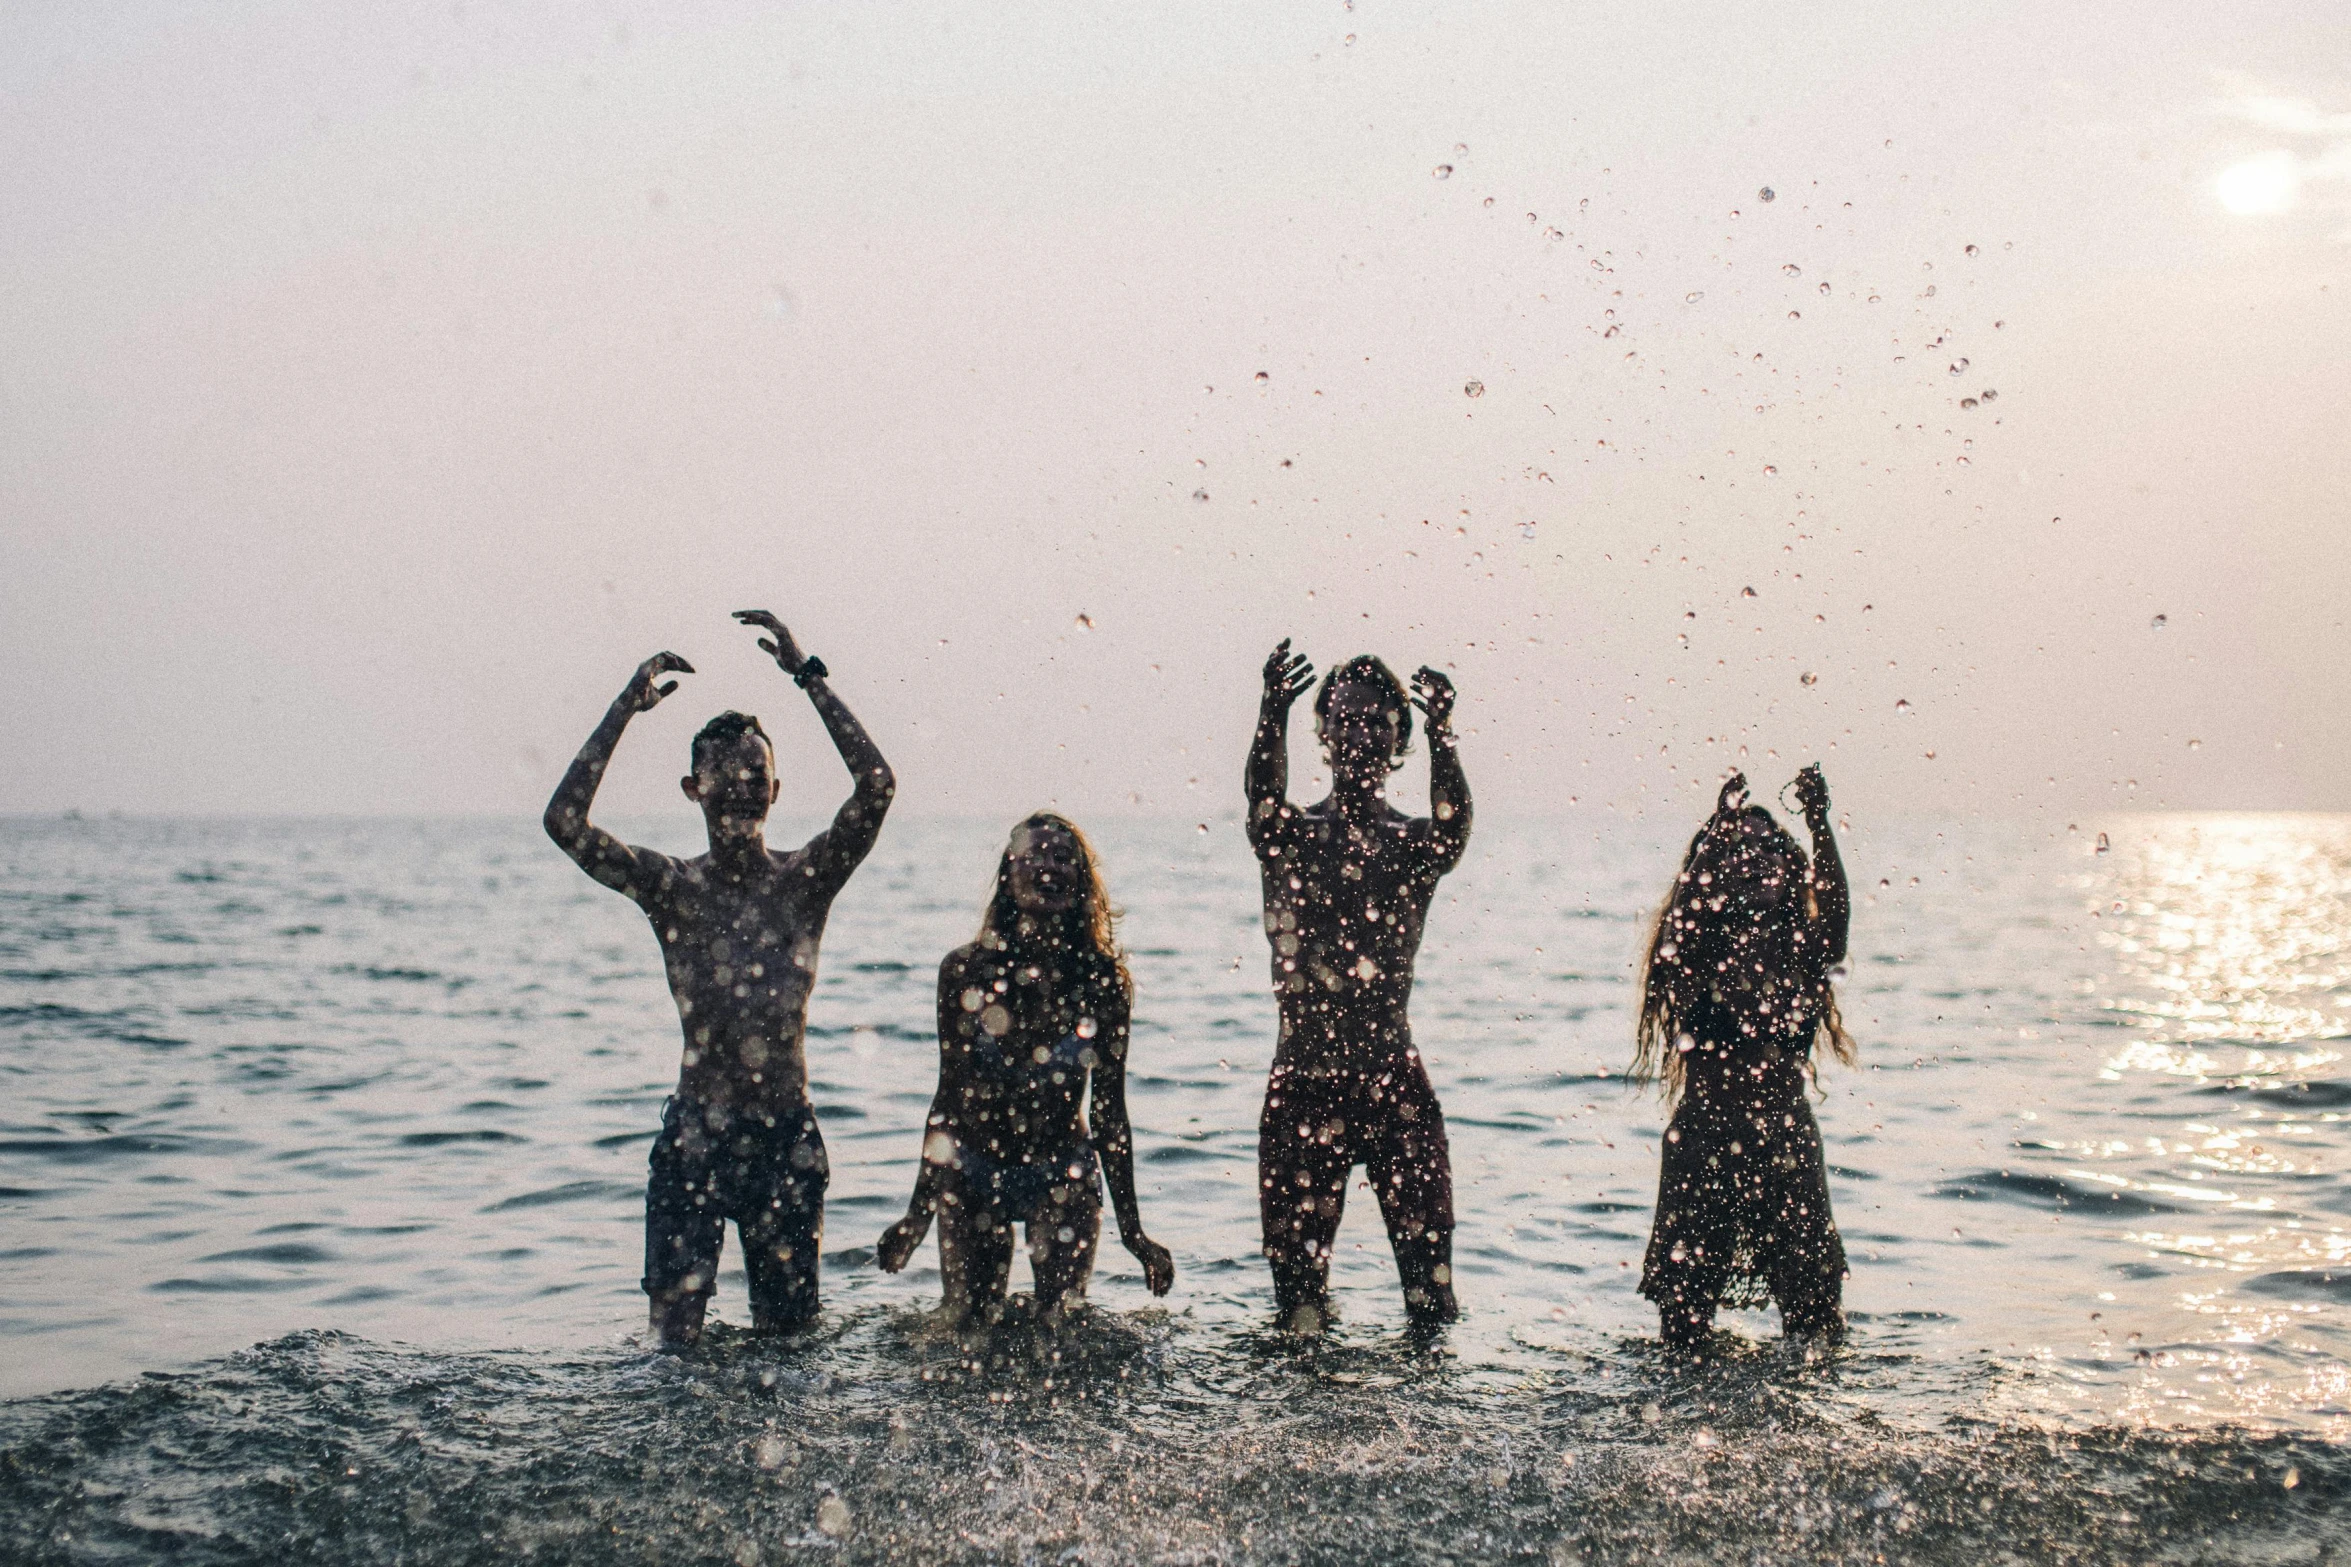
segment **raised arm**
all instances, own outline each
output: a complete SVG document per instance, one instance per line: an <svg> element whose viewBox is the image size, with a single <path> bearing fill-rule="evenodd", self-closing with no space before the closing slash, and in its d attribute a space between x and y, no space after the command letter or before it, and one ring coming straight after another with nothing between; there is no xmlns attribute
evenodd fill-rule
<svg viewBox="0 0 2351 1567"><path fill-rule="evenodd" d="M1313 684L1314 672L1306 657L1290 653L1290 639L1284 638L1268 657L1263 668L1260 713L1246 769L1245 788L1248 805L1246 828L1251 843L1261 849L1281 831L1287 800L1287 726L1290 710L1299 696Z"/></svg>
<svg viewBox="0 0 2351 1567"><path fill-rule="evenodd" d="M736 612L737 621L772 632L758 643L807 693L853 779L853 792L838 810L832 824L803 847L808 865L838 888L871 849L895 793L894 774L861 724L827 684L828 672L821 660L803 655L787 628L775 615L762 609Z"/></svg>
<svg viewBox="0 0 2351 1567"><path fill-rule="evenodd" d="M1824 969L1843 963L1847 955L1850 913L1849 887L1832 826L1828 792L1818 763L1802 768L1795 782L1798 798L1812 842L1810 879L1822 949L1821 962Z"/></svg>
<svg viewBox="0 0 2351 1567"><path fill-rule="evenodd" d="M1472 802L1450 722L1456 695L1450 679L1430 666L1422 666L1414 675L1414 704L1424 715L1430 759L1431 841L1438 873L1450 872L1459 861L1468 841L1472 816Z"/></svg>
<svg viewBox="0 0 2351 1567"><path fill-rule="evenodd" d="M1092 1070L1091 1131L1111 1199L1122 1244L1143 1266L1148 1287L1154 1295L1165 1295L1172 1286L1174 1271L1171 1253L1147 1236L1141 1223L1133 1169L1132 1133L1125 1100L1125 1064L1129 1041L1129 1020L1122 1015L1098 1033Z"/></svg>
<svg viewBox="0 0 2351 1567"><path fill-rule="evenodd" d="M577 755L550 800L542 819L546 832L576 863L598 880L636 898L658 872L660 856L630 846L589 822L589 811L610 760L631 717L653 707L678 688L675 681L660 682L659 677L670 672L693 673L690 663L666 650L642 662Z"/></svg>
<svg viewBox="0 0 2351 1567"><path fill-rule="evenodd" d="M905 1217L886 1230L877 1245L877 1261L883 1272L900 1272L928 1232L938 1205L942 1172L953 1150L957 1127L954 1111L962 1055L970 1048L962 1035L967 1016L959 1001L965 985L962 965L953 953L942 964L938 988L937 1017L940 1057L938 1086L925 1118L917 1178Z"/></svg>

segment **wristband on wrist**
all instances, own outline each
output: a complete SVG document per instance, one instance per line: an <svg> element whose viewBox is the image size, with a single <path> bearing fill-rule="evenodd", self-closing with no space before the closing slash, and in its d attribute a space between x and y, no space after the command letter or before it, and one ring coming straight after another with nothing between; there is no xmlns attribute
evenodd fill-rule
<svg viewBox="0 0 2351 1567"><path fill-rule="evenodd" d="M829 670L820 658L812 654L805 657L799 671L792 676L797 685L806 690L811 680L829 677Z"/></svg>

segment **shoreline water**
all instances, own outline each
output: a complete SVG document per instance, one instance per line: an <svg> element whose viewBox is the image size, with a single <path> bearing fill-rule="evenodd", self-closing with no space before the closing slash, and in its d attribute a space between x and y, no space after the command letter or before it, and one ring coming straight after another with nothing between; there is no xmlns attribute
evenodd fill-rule
<svg viewBox="0 0 2351 1567"><path fill-rule="evenodd" d="M982 1362L910 1311L869 1311L786 1345L725 1331L686 1356L610 1347L556 1354L450 1353L299 1333L183 1373L0 1405L0 1547L24 1561L790 1561L1536 1561L1981 1562L2325 1560L2351 1498L2351 1453L2290 1433L2054 1430L1957 1416L1931 1429L1880 1414L1870 1391L1905 1368L1864 1348L1809 1361L1763 1345L1697 1368L1636 1351L1510 1388L1463 1386L1446 1361L1393 1341L1302 1348L1271 1333L1203 1355L1178 1317L1095 1313L1051 1345L1024 1334Z"/></svg>
<svg viewBox="0 0 2351 1567"><path fill-rule="evenodd" d="M10 1237L0 1261L0 1541L35 1560L254 1559L296 1539L346 1559L972 1559L1353 1560L1400 1539L1406 1556L1795 1560L2312 1560L2336 1538L2351 1382L2351 818L2144 818L2110 850L1946 824L1848 835L1858 906L1845 1002L1863 1064L1823 1073L1818 1110L1851 1265L1852 1346L1816 1366L1790 1362L1770 1318L1737 1312L1730 1363L1704 1372L1663 1367L1636 1283L1664 1107L1625 1089L1631 956L1672 849L1537 825L1486 824L1431 917L1414 1016L1455 1146L1463 1320L1435 1360L1411 1353L1376 1214L1353 1192L1333 1275L1340 1323L1319 1349L1277 1338L1255 1233L1254 1134L1273 1026L1251 868L1236 833L1109 822L1099 832L1140 993L1130 1087L1145 1218L1180 1270L1164 1307L1111 1246L1068 1379L956 1366L923 1325L936 1270L874 1273L869 1245L903 1206L933 1062L931 963L968 935L1001 823L896 823L836 908L811 1009L810 1086L832 1155L823 1334L791 1346L726 1334L698 1359L651 1356L633 1342L645 1152L676 1056L676 1027L641 918L573 871L529 824L0 822L0 1209ZM740 1320L742 1276L729 1258L717 1313ZM857 1532L817 1527L828 1486Z"/></svg>

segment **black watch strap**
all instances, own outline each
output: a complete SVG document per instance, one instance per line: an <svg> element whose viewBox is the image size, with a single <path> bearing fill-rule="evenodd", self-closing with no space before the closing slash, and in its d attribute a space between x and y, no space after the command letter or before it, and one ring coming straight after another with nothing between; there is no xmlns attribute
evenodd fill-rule
<svg viewBox="0 0 2351 1567"><path fill-rule="evenodd" d="M800 669L793 677L797 685L805 689L812 680L829 677L829 670L822 659L812 654L805 657Z"/></svg>

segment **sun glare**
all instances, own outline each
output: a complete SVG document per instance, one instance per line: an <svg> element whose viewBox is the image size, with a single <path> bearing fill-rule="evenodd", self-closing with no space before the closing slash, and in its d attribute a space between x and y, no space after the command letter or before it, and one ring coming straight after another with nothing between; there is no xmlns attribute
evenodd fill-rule
<svg viewBox="0 0 2351 1567"><path fill-rule="evenodd" d="M2234 164L2219 175L2215 190L2224 209L2235 215L2267 215L2285 212L2293 206L2299 193L2300 175L2294 153L2279 148Z"/></svg>

